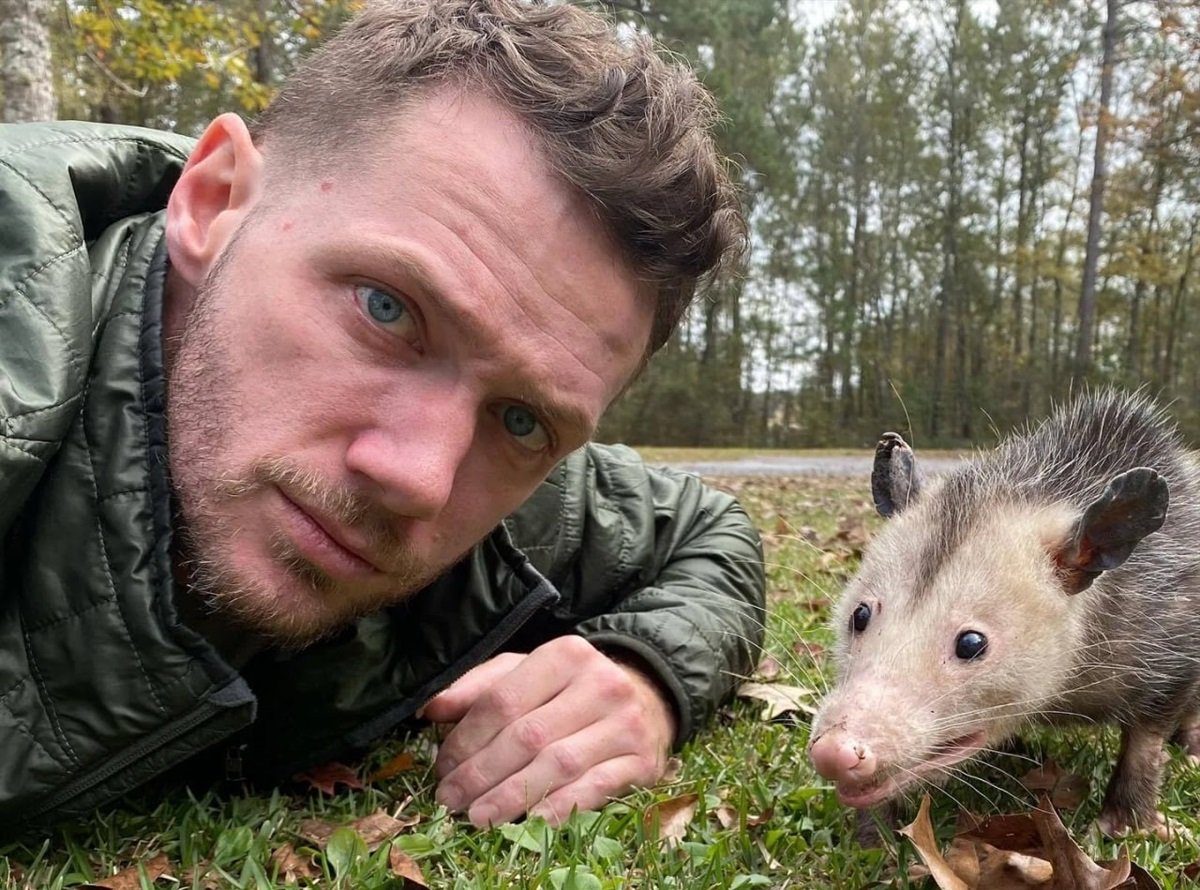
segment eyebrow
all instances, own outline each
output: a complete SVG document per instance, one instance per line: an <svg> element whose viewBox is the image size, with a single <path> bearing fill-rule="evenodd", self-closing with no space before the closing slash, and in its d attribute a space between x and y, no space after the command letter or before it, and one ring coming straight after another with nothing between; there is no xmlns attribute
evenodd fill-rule
<svg viewBox="0 0 1200 890"><path fill-rule="evenodd" d="M420 259L408 253L370 242L341 242L334 240L327 242L317 254L321 260L336 262L340 266L350 265L353 257L365 257L367 264L383 270L387 281L398 283L402 280L415 287L419 295L472 343L484 344L489 341L488 332L448 296L448 291L437 284L436 277ZM596 430L596 423L588 411L569 401L557 398L534 385L534 379L523 374L522 391L513 399L528 405L560 431L567 430L575 432L586 442Z"/></svg>

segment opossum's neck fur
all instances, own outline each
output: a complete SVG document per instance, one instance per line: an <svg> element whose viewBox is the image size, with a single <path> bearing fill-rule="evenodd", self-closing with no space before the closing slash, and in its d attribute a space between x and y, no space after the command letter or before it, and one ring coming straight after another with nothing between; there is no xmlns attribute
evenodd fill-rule
<svg viewBox="0 0 1200 890"><path fill-rule="evenodd" d="M904 573L902 608L920 608L922 596L949 597L968 587L971 555L988 549L987 585L1006 587L999 596L1005 609L1045 611L1047 638L1038 640L1043 648L1007 665L1005 670L1040 673L1029 677L1028 695L1042 699L1043 714L1148 719L1195 693L1196 662L1200 659L1200 480L1194 462L1180 445L1169 421L1143 398L1103 392L1077 401L1072 408L1007 441L934 484L880 535L878 559L912 561ZM1014 579L1038 573L1022 563L1036 551L1036 541L1067 532L1071 519L1100 497L1110 479L1138 465L1152 467L1165 477L1170 487L1170 507L1163 527L1143 540L1123 566L1100 575L1090 588L1060 601L1031 599L1058 596L1051 584L1008 585L1008 567Z"/></svg>

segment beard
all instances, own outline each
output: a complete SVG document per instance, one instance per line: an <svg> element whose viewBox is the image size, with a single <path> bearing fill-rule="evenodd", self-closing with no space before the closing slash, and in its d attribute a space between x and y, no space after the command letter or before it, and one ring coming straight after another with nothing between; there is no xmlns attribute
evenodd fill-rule
<svg viewBox="0 0 1200 890"><path fill-rule="evenodd" d="M229 317L226 274L238 243L235 236L196 293L168 376L168 462L178 509L175 557L190 594L197 598L204 610L280 645L299 648L335 632L356 618L398 602L427 585L453 562L431 566L395 535L395 516L360 492L306 469L285 454L263 454L240 466L229 466L222 460L238 442L253 441L257 431L270 429L270 421L246 407L245 392L256 384L254 378L238 369ZM284 491L367 540L374 564L387 570L355 582L334 578L301 555L282 529L267 533L255 516L254 506L269 506Z"/></svg>

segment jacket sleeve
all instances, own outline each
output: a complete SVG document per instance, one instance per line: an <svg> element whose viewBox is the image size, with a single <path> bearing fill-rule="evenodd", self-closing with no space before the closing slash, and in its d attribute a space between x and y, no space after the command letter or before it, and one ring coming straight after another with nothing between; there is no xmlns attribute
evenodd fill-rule
<svg viewBox="0 0 1200 890"><path fill-rule="evenodd" d="M739 681L754 671L763 639L765 584L761 543L757 532L736 499L709 487L691 474L647 467L633 451L624 447L589 445L559 477L563 487L559 539L578 544L570 559L570 571L561 573L564 596L575 613L575 631L601 649L630 651L652 670L675 703L678 720L677 744L688 740L713 714Z"/></svg>

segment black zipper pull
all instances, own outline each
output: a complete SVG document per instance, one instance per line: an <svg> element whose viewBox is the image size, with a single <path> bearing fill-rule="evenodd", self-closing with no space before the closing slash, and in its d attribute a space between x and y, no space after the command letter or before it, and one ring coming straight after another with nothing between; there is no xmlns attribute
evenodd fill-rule
<svg viewBox="0 0 1200 890"><path fill-rule="evenodd" d="M247 747L246 743L239 743L227 747L225 753L225 781L232 783L241 783L245 781L244 766L244 754Z"/></svg>

